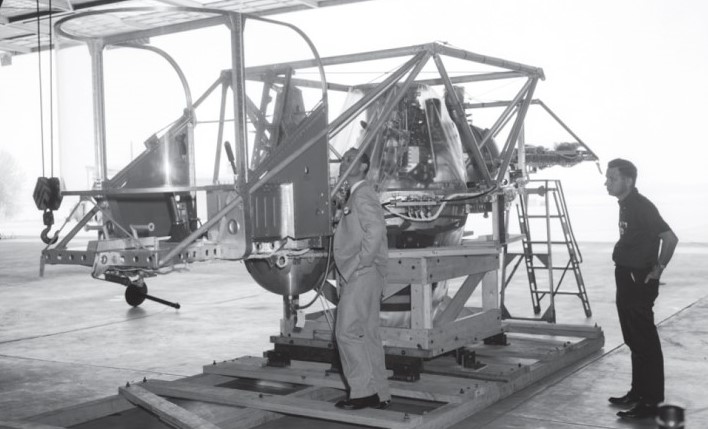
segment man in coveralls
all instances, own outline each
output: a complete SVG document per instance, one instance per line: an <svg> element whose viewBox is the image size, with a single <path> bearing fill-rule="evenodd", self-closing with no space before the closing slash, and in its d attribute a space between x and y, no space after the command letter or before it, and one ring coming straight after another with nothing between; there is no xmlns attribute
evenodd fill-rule
<svg viewBox="0 0 708 429"><path fill-rule="evenodd" d="M369 407L384 409L389 406L391 398L387 381L384 352L379 332L380 320L380 302L385 282L388 254L385 220L377 193L365 179L370 163L369 157L364 153L356 163L348 179L350 195L346 201L334 237L334 257L339 275L340 295L337 311L335 333L344 375L349 386L349 398L335 403L336 407L353 410ZM353 164L358 153L357 149L351 149L343 155L340 167L340 177Z"/></svg>
<svg viewBox="0 0 708 429"><path fill-rule="evenodd" d="M657 405L664 400L664 378L663 355L652 309L658 294L660 276L671 259L678 240L653 203L639 193L636 187L637 169L631 162L623 159L613 159L608 165L605 185L609 194L619 199L619 221L620 237L613 250L613 260L615 264L616 302L620 324L624 340L631 352L632 370L631 389L623 396L609 398L609 403L633 408L616 413L621 418L638 419L656 416Z"/></svg>

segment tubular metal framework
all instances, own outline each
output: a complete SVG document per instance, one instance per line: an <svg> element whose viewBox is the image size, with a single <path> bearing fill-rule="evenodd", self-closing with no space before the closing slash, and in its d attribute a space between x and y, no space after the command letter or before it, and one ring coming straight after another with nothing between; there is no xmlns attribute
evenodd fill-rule
<svg viewBox="0 0 708 429"><path fill-rule="evenodd" d="M542 68L477 54L437 42L400 48L321 58L308 38L296 27L261 18L221 10L194 8L161 8L158 12L180 14L186 18L162 27L154 23L138 30L131 26L104 34L83 34L76 22L110 14L122 17L151 13L151 8L125 8L76 14L56 23L56 33L72 42L88 44L92 56L94 140L98 185L90 190L68 190L63 194L76 196L92 206L67 235L43 251L42 264L77 264L92 267L94 278L141 286L145 277L160 274L176 264L213 259L245 260L253 276L266 288L291 298L323 283L330 269L329 242L333 233L337 197L355 163L339 175L329 170L347 147L358 146L360 154L379 154L381 166L395 153L398 171L392 179L413 181L409 188L381 189L382 203L387 209L389 226L404 234L425 235L427 230L462 230L466 213L493 212L493 241L500 250L508 238L503 226L505 209L528 178L523 155L524 122L530 105L540 105L584 148L575 159L579 161L597 158L544 103L533 98L537 83L545 78ZM108 46L131 46L157 53L169 63L180 78L186 96L184 114L163 134L146 140L146 150L112 178L108 177L106 138L103 54ZM176 60L156 47L143 45L149 38L213 26L227 27L230 38L231 68L213 71L219 77L192 103L189 83ZM244 30L249 19L297 32L311 51L308 59L252 66L245 61ZM218 132L210 185L196 186L195 158L205 153L195 136L197 110L214 94L218 94ZM459 145L468 172L459 184L447 179L437 184L427 179L450 167L438 159L442 137ZM508 100L489 103L469 103L463 96L474 92L473 86L506 80L519 86ZM326 72L379 61L393 66L381 79L334 79L343 75ZM162 163L184 174L174 182L130 179ZM69 250L68 244L81 229L94 222L98 214L99 239L91 241L85 250ZM425 112L425 127L430 143L414 143L412 131L403 126L416 112ZM487 130L468 119L471 110L502 108ZM338 116L330 117L330 100L337 95L360 94ZM340 147L334 142L356 127L359 118L361 136ZM207 194L207 217L197 217L196 194ZM223 149L233 172L232 183L223 183ZM424 99L419 94L429 87L446 95ZM494 138L506 131L504 146L497 150ZM487 261L484 270L474 273L477 283L494 263ZM305 93L317 100L308 106ZM412 161L430 155L428 163ZM255 92L248 89L253 82L259 85ZM227 112L233 113L233 121L226 120ZM232 127L231 138L223 138ZM457 64L453 73L449 63Z"/></svg>

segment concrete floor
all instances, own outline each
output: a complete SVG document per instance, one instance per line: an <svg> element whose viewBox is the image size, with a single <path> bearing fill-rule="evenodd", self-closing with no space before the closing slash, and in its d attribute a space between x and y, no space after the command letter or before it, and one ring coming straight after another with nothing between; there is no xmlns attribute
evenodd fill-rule
<svg viewBox="0 0 708 429"><path fill-rule="evenodd" d="M38 262L41 245L37 239L0 239L0 419L22 419L44 412L116 394L118 386L144 377L171 380L201 373L201 365L247 355L259 355L270 347L269 336L277 333L281 310L280 298L261 289L249 277L242 263L213 262L193 265L181 272L148 280L150 294L181 303L180 311L147 301L139 309L126 306L122 287L90 279L88 268L48 266L45 278L38 278ZM593 318L587 320L576 297L566 297L558 301L558 322L602 325L607 343L602 353L517 393L460 423L454 428L609 428L654 427L652 422L627 423L614 417L617 410L607 404L607 396L624 393L628 389L630 369L629 352L622 342L616 318L610 244L589 243L583 246L583 273L593 309ZM682 244L665 275L655 310L664 349L667 382L666 401L686 408L688 428L708 427L708 388L703 381L708 370L708 327L704 321L708 313L708 264L704 264L708 246ZM530 313L529 294L523 281L510 287L509 307L515 314Z"/></svg>

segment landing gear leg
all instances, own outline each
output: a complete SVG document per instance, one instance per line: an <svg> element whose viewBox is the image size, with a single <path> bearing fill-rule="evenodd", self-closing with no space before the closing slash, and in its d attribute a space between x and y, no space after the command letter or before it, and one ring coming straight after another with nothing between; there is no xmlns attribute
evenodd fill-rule
<svg viewBox="0 0 708 429"><path fill-rule="evenodd" d="M125 299L128 304L134 307L136 307L143 303L146 299L177 309L181 308L180 304L164 300L160 298L149 295L147 286L142 278L134 281L123 275L118 275L109 273L105 273L105 280L108 281L126 286L125 295Z"/></svg>
<svg viewBox="0 0 708 429"><path fill-rule="evenodd" d="M132 283L126 287L125 296L126 302L133 307L137 307L146 299L171 307L177 309L181 308L180 304L164 300L160 298L149 295L147 285L142 282L142 284L138 284Z"/></svg>

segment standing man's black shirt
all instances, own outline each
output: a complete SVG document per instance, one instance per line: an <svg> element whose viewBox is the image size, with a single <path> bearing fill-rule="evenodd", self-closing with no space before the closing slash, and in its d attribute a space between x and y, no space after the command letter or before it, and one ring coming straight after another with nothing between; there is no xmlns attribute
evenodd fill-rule
<svg viewBox="0 0 708 429"><path fill-rule="evenodd" d="M657 263L660 242L659 234L670 230L669 225L664 221L655 205L634 188L627 197L619 201L620 211L619 219L620 239L616 244L613 253L613 260L617 266L638 269L648 269Z"/></svg>

